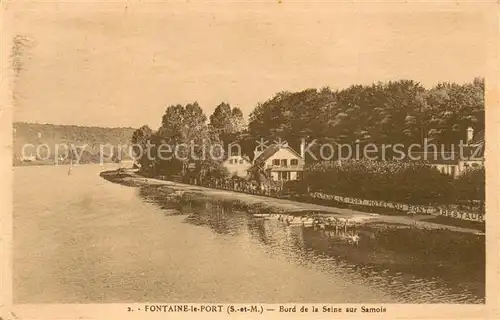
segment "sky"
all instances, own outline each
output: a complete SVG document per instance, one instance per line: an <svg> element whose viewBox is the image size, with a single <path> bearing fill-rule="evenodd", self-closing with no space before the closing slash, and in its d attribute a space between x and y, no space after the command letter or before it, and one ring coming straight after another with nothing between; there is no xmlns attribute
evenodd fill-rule
<svg viewBox="0 0 500 320"><path fill-rule="evenodd" d="M388 1L376 3L310 2L293 2L284 0L252 2L132 2L27 2L12 4L9 9L12 14L12 34L29 37L31 45L23 50L23 69L15 83L15 91L19 98L14 109L14 121L118 127L137 127L146 124L156 129L167 106L198 101L208 117L223 100L240 109L247 116L257 104L271 98L276 92L328 87L337 90L352 85L411 78L429 88L441 81L470 82L477 76L486 76L496 53L495 40L497 26L495 2L460 4L455 2L397 3Z"/></svg>

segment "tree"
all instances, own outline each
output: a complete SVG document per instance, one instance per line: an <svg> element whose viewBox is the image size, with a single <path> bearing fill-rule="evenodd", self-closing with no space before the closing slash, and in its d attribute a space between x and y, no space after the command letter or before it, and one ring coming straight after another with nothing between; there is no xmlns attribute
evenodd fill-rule
<svg viewBox="0 0 500 320"><path fill-rule="evenodd" d="M223 102L216 107L214 111L210 117L210 130L214 132L219 138L224 146L224 150L227 150L229 144L237 140L239 134L245 129L245 124L243 114L239 108L233 108L227 103Z"/></svg>
<svg viewBox="0 0 500 320"><path fill-rule="evenodd" d="M185 110L183 106L178 104L179 105L172 105L167 108L162 118L162 124L158 131L160 136L166 139L173 139L174 141L183 139L184 127Z"/></svg>
<svg viewBox="0 0 500 320"><path fill-rule="evenodd" d="M245 122L242 111L238 108L236 107L232 109L231 114L230 123L231 121L231 132L234 133L239 133L245 130Z"/></svg>
<svg viewBox="0 0 500 320"><path fill-rule="evenodd" d="M175 174L179 173L184 176L188 175L200 177L204 176L211 168L219 163L221 158L221 154L217 154L217 144L220 144L217 134L209 131L208 125L205 123L207 119L202 109L196 101L185 106L179 105L172 105L167 108L162 119L162 124L158 131L158 135L161 143L169 145L173 155L170 159L163 160L159 159L157 162L161 171L170 174ZM219 148L219 152L224 151ZM195 168L191 168L194 163Z"/></svg>
<svg viewBox="0 0 500 320"><path fill-rule="evenodd" d="M214 130L216 130L219 134L224 133L232 133L232 122L231 124L232 113L231 106L223 101L222 103L217 106L214 111L210 117L210 124Z"/></svg>
<svg viewBox="0 0 500 320"><path fill-rule="evenodd" d="M152 129L148 125L144 125L132 133L131 141L133 145L133 151L136 159L139 164L141 164L141 168L144 170L148 170L153 159L148 159L147 152L148 144L151 140L153 133Z"/></svg>
<svg viewBox="0 0 500 320"><path fill-rule="evenodd" d="M484 79L480 78L475 78L473 82L460 85L453 83L440 83L429 91L427 97L427 114L429 134L439 143L447 145L452 144L458 144L461 140L465 140L465 135L466 129L470 126L477 130L483 130L485 121L484 96Z"/></svg>
<svg viewBox="0 0 500 320"><path fill-rule="evenodd" d="M250 134L257 140L261 139L273 141L280 138L287 141L292 148L297 148L301 139L305 133L312 138L317 138L331 134L327 120L334 118L337 113L334 109L336 106L336 95L327 88L323 88L319 93L316 89L308 89L297 93L285 92L278 93L271 99L258 104L250 116L249 129Z"/></svg>

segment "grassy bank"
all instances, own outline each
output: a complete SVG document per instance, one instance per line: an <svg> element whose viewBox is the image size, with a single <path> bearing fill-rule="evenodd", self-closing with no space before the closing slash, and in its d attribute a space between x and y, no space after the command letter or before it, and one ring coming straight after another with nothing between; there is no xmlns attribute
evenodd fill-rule
<svg viewBox="0 0 500 320"><path fill-rule="evenodd" d="M175 192L176 190L170 186L166 186L154 179L146 178L138 178L135 174L128 170L114 170L101 173L101 177L111 182L133 187L141 187L140 193L146 197L161 202L168 202L172 204L181 204L191 202L201 202L217 200L232 209L240 211L245 211L251 213L282 213L286 211L282 208L262 203L253 203L236 199L228 199L224 197L216 197L210 196L197 192Z"/></svg>
<svg viewBox="0 0 500 320"><path fill-rule="evenodd" d="M399 210L390 208L366 206L363 205L349 204L332 200L315 198L307 195L301 195L296 197L290 197L290 199L303 202L348 209L390 216L402 216L406 217L409 213ZM452 226L461 228L474 229L483 232L485 231L485 224L477 222L457 219L451 217L427 215L417 215L413 218L420 221L427 221L448 226Z"/></svg>
<svg viewBox="0 0 500 320"><path fill-rule="evenodd" d="M301 201L295 201L292 199L283 199L249 194L185 184L174 182L148 178L139 175L133 170L120 169L122 170L104 172L100 175L109 181L130 186L147 186L154 187L162 186L153 192L153 188L149 192L155 193L167 192L172 189L182 192L188 192L212 199L226 200L236 203L241 202L240 206L246 206L245 210L249 212L257 212L255 208L259 208L263 212L296 212L301 215L300 211L315 211L320 212L325 215L330 215L350 219L360 219L364 223L400 225L431 229L446 229L457 232L476 233L482 231L481 226L477 224L470 226L455 226L449 224L460 222L456 219L450 218L436 222L436 218L443 218L445 217L427 216L414 216L388 215L383 213L374 216L365 211L356 210L346 206L345 204L333 207L330 203L324 203L318 204L304 201L305 199L297 199Z"/></svg>

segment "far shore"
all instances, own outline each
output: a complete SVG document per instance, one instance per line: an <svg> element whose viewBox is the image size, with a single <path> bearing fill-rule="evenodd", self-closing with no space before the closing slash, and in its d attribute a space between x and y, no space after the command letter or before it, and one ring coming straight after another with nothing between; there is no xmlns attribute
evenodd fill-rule
<svg viewBox="0 0 500 320"><path fill-rule="evenodd" d="M440 217L426 215L404 216L387 215L364 212L346 208L340 208L304 202L243 193L188 184L151 178L142 176L135 170L132 169L105 171L100 174L105 180L124 185L137 187L148 186L168 187L169 189L181 192L187 192L211 198L215 200L219 199L241 201L249 205L262 206L272 208L279 212L290 212L297 213L311 211L317 212L318 214L336 217L349 220L357 223L368 224L396 225L426 229L445 229L450 231L467 233L482 234L479 229L461 227L433 222Z"/></svg>
<svg viewBox="0 0 500 320"><path fill-rule="evenodd" d="M67 160L63 160L56 162L52 159L48 160L44 160L26 161L14 161L12 165L14 167L37 166L69 166L70 162ZM110 160L105 159L103 162L105 164L111 164L109 163L128 165L133 163L133 160L123 160L119 162L115 162ZM73 164L74 166L79 165L93 165L100 164L100 162L89 161L87 162L80 162L76 164Z"/></svg>

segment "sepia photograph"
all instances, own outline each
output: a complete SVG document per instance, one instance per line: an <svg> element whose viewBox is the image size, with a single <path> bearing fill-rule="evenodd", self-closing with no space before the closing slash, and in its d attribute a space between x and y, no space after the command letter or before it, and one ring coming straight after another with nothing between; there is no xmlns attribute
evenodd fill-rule
<svg viewBox="0 0 500 320"><path fill-rule="evenodd" d="M117 305L118 319L133 315L144 320L151 315L195 317L263 314L268 317L307 313L309 317L386 317L407 305L416 305L406 317L419 318L432 305L449 306L449 313L435 318L496 318L498 295L496 282L498 277L497 192L495 112L498 108L498 4L494 2L408 2L178 1L151 2L131 1L9 1L2 3L2 69L1 138L6 166L3 229L4 274L2 319L64 319L41 311L46 306ZM475 309L462 316L452 306Z"/></svg>

